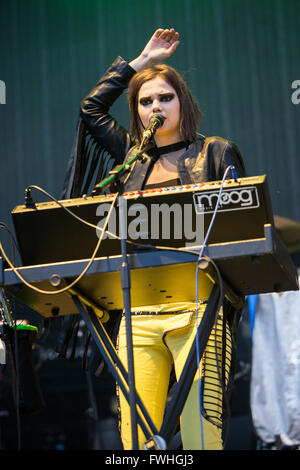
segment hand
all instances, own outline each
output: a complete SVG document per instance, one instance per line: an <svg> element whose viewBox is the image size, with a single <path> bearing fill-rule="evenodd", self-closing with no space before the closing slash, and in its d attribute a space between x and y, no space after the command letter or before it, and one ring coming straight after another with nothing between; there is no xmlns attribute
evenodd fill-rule
<svg viewBox="0 0 300 470"><path fill-rule="evenodd" d="M170 29L157 29L149 41L146 45L140 56L131 62L130 65L137 71L150 66L157 62L165 59L171 56L179 45L179 33L174 31L174 27Z"/></svg>
<svg viewBox="0 0 300 470"><path fill-rule="evenodd" d="M176 49L179 43L179 33L173 29L159 29L155 31L155 32L145 47L141 55L147 58L152 64L158 62L167 58L171 56Z"/></svg>

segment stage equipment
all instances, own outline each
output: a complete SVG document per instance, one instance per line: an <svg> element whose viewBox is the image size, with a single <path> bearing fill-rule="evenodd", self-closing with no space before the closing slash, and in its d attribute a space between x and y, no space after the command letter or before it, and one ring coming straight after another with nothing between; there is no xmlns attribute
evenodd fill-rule
<svg viewBox="0 0 300 470"><path fill-rule="evenodd" d="M84 259L88 259L97 243L100 232L101 221L107 212L115 195L110 194L66 200L43 202L17 206L11 213L22 258L23 266ZM162 246L176 248L184 248L187 244L196 246L191 237L195 225L196 215L203 221L205 234L210 223L215 207L220 187L220 182L210 182L206 183L194 184L123 193L127 206L127 222L129 226L137 219L136 215L139 211L148 218L145 228L149 228L147 233L127 231L127 252L136 251L148 246ZM223 192L217 218L210 233L209 244L234 242L241 240L250 240L264 237L264 224L274 225L266 176L258 176L239 179L239 181L227 180ZM121 254L119 215L119 208L116 206L115 223L108 221L116 231L102 240L99 256L103 257ZM153 218L156 214L170 215L170 223L177 217L183 217L179 221L185 224L184 215L189 216L188 209L191 209L191 235L178 227L178 234L174 233L174 227L171 226L169 236L163 233L165 220L161 220L160 231L155 230ZM85 220L86 224L69 214L68 209L78 217Z"/></svg>
<svg viewBox="0 0 300 470"><path fill-rule="evenodd" d="M1 286L0 291L0 339L4 342L6 352L5 363L7 364L11 382L14 399L17 409L17 413L23 414L32 414L40 412L45 406L45 404L36 373L33 360L33 345L37 332L37 328L25 322L15 324L13 320L13 311L10 300L6 297L4 289Z"/></svg>
<svg viewBox="0 0 300 470"><path fill-rule="evenodd" d="M201 243L193 246L190 239L155 238L133 239L121 237L128 251L125 258L118 237L124 230L116 227L115 237L103 239L98 255L83 278L69 291L54 295L42 294L25 285L17 275L15 269L0 267L0 285L44 317L80 313L90 331L113 376L118 383L125 397L129 400L128 373L120 362L115 349L103 326L111 311L124 308L124 285L132 307L173 302L195 301L195 272L199 269L199 287L198 298L209 299L203 318L198 328L198 335L201 358L215 320L221 291L237 311L242 308L245 295L259 293L299 290L297 271L284 245L276 234L265 175L235 180L226 180L221 201L205 252L205 260L199 260L199 253L203 251ZM109 205L113 195L59 201L64 206L92 225L87 226L74 218L56 203L37 203L31 208L17 206L12 213L23 263L17 270L29 283L41 289L53 291L67 285L82 272L97 243L97 209L103 204ZM127 204L127 211L136 203L150 208L161 202L169 207L176 203L182 208L188 203L194 209L193 216L199 215L204 224L204 233L209 225L219 192L221 181L127 193L119 201L121 205ZM156 447L154 436L161 436L168 447L197 369L195 339L161 429L157 431L137 393L136 404L137 420L147 439L147 448L152 449ZM121 206L123 224L125 212ZM124 274L124 260L128 269ZM125 278L130 270L130 278Z"/></svg>

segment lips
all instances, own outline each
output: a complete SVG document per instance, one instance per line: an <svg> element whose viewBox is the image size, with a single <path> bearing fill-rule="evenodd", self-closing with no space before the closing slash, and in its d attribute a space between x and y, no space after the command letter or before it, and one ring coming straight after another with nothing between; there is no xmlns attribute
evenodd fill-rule
<svg viewBox="0 0 300 470"><path fill-rule="evenodd" d="M168 119L160 113L156 113L152 115L151 115L149 119L149 122L151 118L157 114L158 114L164 118L164 120Z"/></svg>

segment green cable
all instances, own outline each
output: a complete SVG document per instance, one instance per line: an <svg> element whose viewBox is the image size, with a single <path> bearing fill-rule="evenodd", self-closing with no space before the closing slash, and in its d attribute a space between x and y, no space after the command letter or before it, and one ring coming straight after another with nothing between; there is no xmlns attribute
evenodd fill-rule
<svg viewBox="0 0 300 470"><path fill-rule="evenodd" d="M18 330L23 330L38 331L38 328L37 327L32 325L20 324L21 325L17 325L16 328Z"/></svg>

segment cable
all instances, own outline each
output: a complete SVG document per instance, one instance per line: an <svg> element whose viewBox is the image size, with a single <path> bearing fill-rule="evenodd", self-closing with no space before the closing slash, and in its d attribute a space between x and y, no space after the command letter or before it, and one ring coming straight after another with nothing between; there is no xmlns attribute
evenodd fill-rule
<svg viewBox="0 0 300 470"><path fill-rule="evenodd" d="M14 263L15 261L15 249L13 248L16 248L19 254L20 255L18 246L16 241L10 229L4 222L0 222L0 228L6 229L9 234L11 243L11 253L13 260Z"/></svg>
<svg viewBox="0 0 300 470"><path fill-rule="evenodd" d="M20 387L19 364L19 356L17 334L17 323L16 316L13 320L13 309L11 308L11 304L5 296L2 288L0 288L0 303L1 333L0 335L5 344L6 356L11 358L5 362L10 364L11 372L11 385L12 387L15 405L16 419L17 443L17 450L21 450L21 432L20 409ZM14 309L15 311L15 299L13 299Z"/></svg>
<svg viewBox="0 0 300 470"><path fill-rule="evenodd" d="M13 320L13 314L16 310L16 305L15 298L12 299L13 305L12 309L10 302L6 298L3 288L0 288L0 300L4 313L4 322L8 327L13 329L13 335L11 336L7 333L6 339L9 343L8 348L11 352L12 386L15 384L16 422L17 438L17 450L21 450L21 428L20 405L20 386L19 363L19 357L17 333L17 322L16 315ZM4 222L0 222L0 228L7 230L10 236L12 257L13 263L15 263L15 255L14 244L18 251L18 246L10 229ZM14 383L13 377L15 377L15 381ZM9 342L11 338L12 342Z"/></svg>
<svg viewBox="0 0 300 470"><path fill-rule="evenodd" d="M26 188L26 190L31 189L35 189L41 192L58 204L58 205L72 216L82 223L94 229L99 230L104 232L113 238L117 240L121 240L121 237L103 228L93 224L80 217L65 206L58 200L52 195L45 190L35 185L31 185ZM176 251L182 251L187 253L196 254L198 257L200 253L192 250L188 250L185 248L176 248L167 246L163 246L134 242L131 240L127 240L125 242L138 248L146 250L147 249L163 250Z"/></svg>
<svg viewBox="0 0 300 470"><path fill-rule="evenodd" d="M83 219L78 216L65 206L53 196L45 190L35 185L29 185L26 190L35 189L43 193L55 202L73 217L80 221L80 222L97 230L101 229L101 235L97 244L94 252L88 264L81 274L69 285L62 289L53 291L46 291L38 288L27 282L24 278L18 271L18 267L14 266L14 261L12 262L7 255L0 240L0 252L2 252L4 258L10 267L21 281L28 287L42 294L53 295L65 292L67 290L76 284L84 275L89 268L93 261L99 248L105 232L106 233L116 239L120 240L122 238L106 230L107 225L114 205L119 194L115 192L115 196L103 227L97 226ZM177 248L165 246L156 246L149 244L145 244L137 243L126 239L126 242L141 249L167 250L178 251ZM18 247L8 227L4 223L0 222L0 227L4 228L8 230L18 250ZM181 251L199 255L198 252L190 251L185 249Z"/></svg>
<svg viewBox="0 0 300 470"><path fill-rule="evenodd" d="M17 433L17 450L21 450L21 428L20 405L20 391L19 358L18 341L17 334L17 320L15 315L14 330L14 347L15 345L14 352L15 352L14 363L12 366L13 368L15 365L15 377L16 381L15 385L16 403L16 411ZM13 299L14 305L14 309L15 307L15 299Z"/></svg>
<svg viewBox="0 0 300 470"><path fill-rule="evenodd" d="M199 269L200 260L204 259L208 260L212 263L216 270L220 287L219 300L217 306L215 322L215 343L216 351L217 353L216 338L216 329L219 311L223 302L223 284L221 276L219 271L216 265L210 258L204 257L204 252L206 248L208 239L210 235L219 207L223 191L223 189L228 172L231 171L235 180L237 180L237 174L234 166L232 165L227 167L223 176L219 192L217 201L211 221L209 226L201 249L198 258L196 269L196 327L197 325L196 334L196 342L197 364L198 371L199 377L199 402L200 418L201 440L201 447L203 451L204 449L203 420L202 417L202 392L201 387L202 382L201 375L200 364L199 337L198 324L199 308L198 310L199 302L199 287L198 289L199 281L198 277ZM218 359L218 354L216 355L219 380L220 380L219 368ZM223 385L221 382L222 392L223 390Z"/></svg>
<svg viewBox="0 0 300 470"><path fill-rule="evenodd" d="M98 226L91 223L86 220L81 218L53 196L45 190L35 185L31 185L26 188L27 199L28 197L32 197L27 194L30 189L35 189L41 192L58 204L58 205L73 217L82 223L94 229L99 230L107 234L111 237L117 240L121 240L121 237L107 230L103 227ZM126 240L126 243L130 244L139 248L147 249L153 248L153 245L149 244L143 244L135 242L131 240ZM133 171L133 165L130 170ZM164 249L159 247L158 247L158 249ZM128 176L129 178L131 171ZM169 249L174 249L170 247ZM126 179L125 181L127 181L127 177ZM120 193L116 193L117 195Z"/></svg>
<svg viewBox="0 0 300 470"><path fill-rule="evenodd" d="M104 225L103 228L90 223L78 216L65 206L59 201L46 191L39 187L31 184L27 189L37 189L54 201L72 216L81 222L97 230L101 229L101 236L93 253L92 256L87 265L80 275L69 285L60 290L52 291L47 291L37 288L26 281L6 255L1 242L0 243L0 250L9 265L22 282L30 288L42 294L55 295L66 291L76 284L82 278L89 268L93 261L99 248L105 232L106 233L115 238L120 240L120 237L105 230L118 195L117 192L113 200ZM218 199L214 213L198 259L198 264L201 258L202 259L209 235L213 225L221 198L223 187L228 171L234 169L234 167L228 167L225 172L220 190ZM176 249L172 247L147 245L141 244L126 240L126 242L142 248L150 248L158 250L173 250L178 251L178 248ZM200 363L198 341L197 342L197 359L199 365ZM197 321L198 319L198 287L196 296L197 300L196 304L197 306ZM191 250L182 250L182 251L198 255L198 253ZM199 267L197 263L197 276L196 285L198 286L198 275ZM218 303L218 309L220 308L222 297L220 292L220 300ZM7 226L4 227L5 224L0 223L0 227L5 228L10 232ZM199 388L201 394L201 385ZM203 431L201 434L203 440ZM222 281L219 285L222 286Z"/></svg>
<svg viewBox="0 0 300 470"><path fill-rule="evenodd" d="M203 243L202 248L199 255L199 259L202 257L207 244L208 239L214 223L220 203L222 194L223 193L223 189L228 172L230 171L234 172L236 168L232 165L227 167L222 180L217 201L212 218Z"/></svg>
<svg viewBox="0 0 300 470"><path fill-rule="evenodd" d="M116 193L114 200L113 200L109 211L107 215L104 227L98 241L95 249L88 263L79 276L69 285L61 289L52 291L48 291L40 289L31 284L26 281L22 275L18 272L18 268L13 265L13 264L7 256L5 252L1 242L0 243L0 249L5 259L13 271L22 282L28 287L39 293L43 294L56 295L64 292L68 290L76 284L85 274L93 262L101 243L105 232L105 228L108 223L110 216L118 195L118 193Z"/></svg>
<svg viewBox="0 0 300 470"><path fill-rule="evenodd" d="M71 210L58 200L52 195L42 188L39 187L35 185L29 185L26 189L26 191L31 189L35 189L41 192L51 199L72 216L82 223L94 229L99 230L106 233L114 238L119 239L120 239L120 237L108 231L107 231L103 228L93 224L83 219L73 212ZM118 195L118 192L114 194ZM113 205L115 201L114 199L113 203Z"/></svg>
<svg viewBox="0 0 300 470"><path fill-rule="evenodd" d="M56 202L60 206L70 214L81 222L93 228L100 229L102 232L91 258L86 267L78 277L69 285L59 290L51 291L46 291L38 288L27 282L18 271L17 267L11 262L6 254L1 241L0 244L0 250L8 264L20 280L28 287L39 293L44 294L54 295L65 292L76 284L82 278L89 268L93 261L99 248L105 232L119 240L120 237L105 230L113 208L119 193L115 193L115 197L112 203L103 228L90 223L76 215L49 193L43 189L35 185L31 185L26 188L27 197L30 189L36 189L40 191ZM215 210L205 239L199 256L198 261L202 256L217 212L226 176L229 170L233 170L234 166L229 166L226 170L219 193L219 195ZM159 250L175 250L173 247L162 247L135 243L127 240L127 242L139 247L156 249ZM7 226L5 227L9 230ZM196 253L191 251L190 251L192 253ZM198 314L198 307L197 312Z"/></svg>

